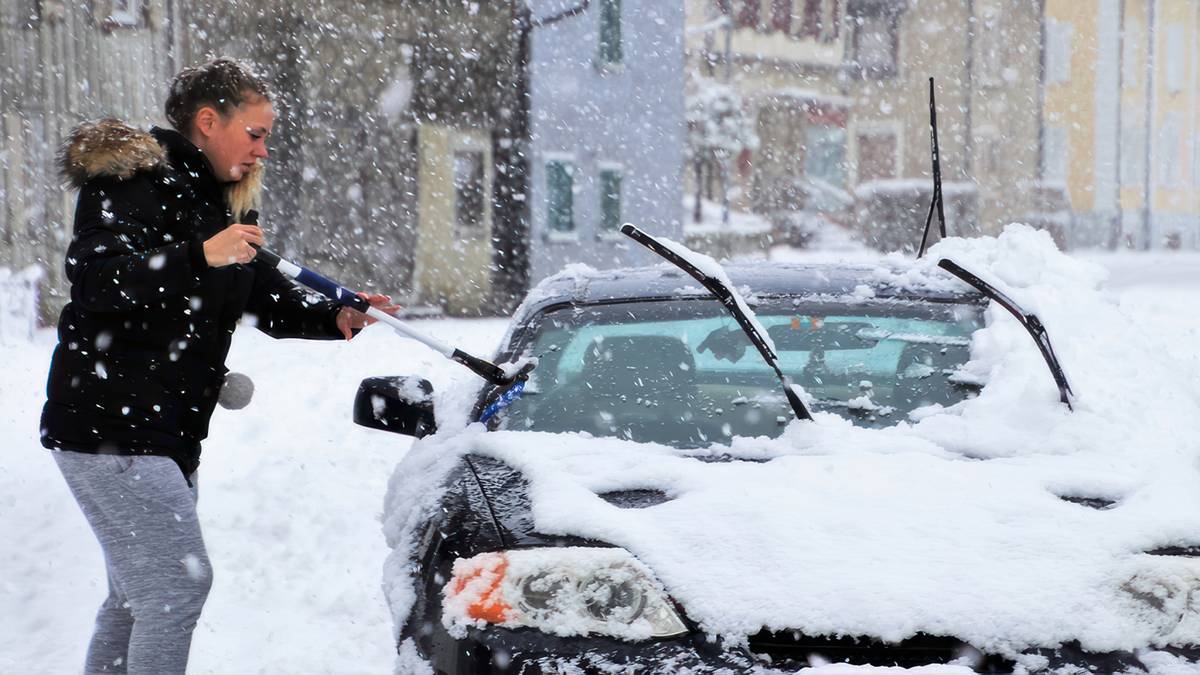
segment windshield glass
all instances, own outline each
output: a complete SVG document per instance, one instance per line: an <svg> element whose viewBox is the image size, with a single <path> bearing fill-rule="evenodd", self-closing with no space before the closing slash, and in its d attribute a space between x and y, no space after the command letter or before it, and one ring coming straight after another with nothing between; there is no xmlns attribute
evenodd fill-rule
<svg viewBox="0 0 1200 675"><path fill-rule="evenodd" d="M534 318L532 337L517 349L541 359L523 395L503 413L500 424L505 428L554 432L575 431L693 448L739 436L776 436L793 416L778 381L735 322L711 297L689 300L635 302L553 310ZM869 301L852 304L781 299L767 299L754 310L776 347L782 370L816 399L810 408L838 413L860 426L876 427L896 424L917 408L934 404L951 405L974 393L971 386L953 374L968 358L971 333L982 326L980 306L898 301Z"/></svg>

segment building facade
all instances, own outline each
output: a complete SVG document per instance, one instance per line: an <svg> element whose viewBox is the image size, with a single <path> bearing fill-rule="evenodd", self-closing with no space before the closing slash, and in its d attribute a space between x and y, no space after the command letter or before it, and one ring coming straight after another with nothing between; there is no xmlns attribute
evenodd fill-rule
<svg viewBox="0 0 1200 675"><path fill-rule="evenodd" d="M530 116L529 248L530 282L535 282L577 261L602 269L645 263L646 255L618 232L622 223L631 222L653 234L680 240L684 130L683 90L684 86L683 0L592 0L580 14L565 16L563 1L542 0L529 3L538 27L532 30L528 71ZM563 17L548 24L547 17Z"/></svg>
<svg viewBox="0 0 1200 675"><path fill-rule="evenodd" d="M81 121L106 116L119 117L141 126L160 121L164 84L179 62L179 46L171 29L173 7L165 0L68 2L53 0L18 0L0 3L0 267L19 271L34 266L42 270L37 301L42 320L51 320L65 301L66 282L62 256L71 237L74 194L63 187L56 170L56 153L71 129Z"/></svg>
<svg viewBox="0 0 1200 675"><path fill-rule="evenodd" d="M0 197L0 267L20 270L34 264L50 272L43 280L43 321L52 321L67 288L59 260L69 239L73 194L59 188L53 154L71 127L83 120L112 115L142 127L161 123L166 84L180 67L224 54L250 61L272 85L277 113L261 218L273 248L350 286L386 290L406 304L434 305L452 313L495 312L513 306L532 283L575 261L608 268L640 261L616 231L622 222L634 221L657 234L678 237L682 140L682 4L639 0L451 2L325 0L311 5L274 0L253 4L224 0L214 5L176 0L93 0L75 4L48 0L21 0L0 6L0 92Z"/></svg>
<svg viewBox="0 0 1200 675"><path fill-rule="evenodd" d="M1025 221L1050 230L1062 246L1200 247L1200 151L1193 139L1200 131L1197 102L1200 98L1200 5L1190 0L839 0L688 0L689 67L694 77L721 78L723 64L759 129L759 147L743 151L730 174L732 204L771 217L778 230L790 213L817 224L850 224L885 249L899 245L896 235L873 230L923 219L924 205L905 210L886 201L928 203L930 176L928 77L937 81L942 173L952 211L951 233L995 232L1009 222ZM835 187L853 195L854 213L838 213L836 200L821 201L814 186Z"/></svg>

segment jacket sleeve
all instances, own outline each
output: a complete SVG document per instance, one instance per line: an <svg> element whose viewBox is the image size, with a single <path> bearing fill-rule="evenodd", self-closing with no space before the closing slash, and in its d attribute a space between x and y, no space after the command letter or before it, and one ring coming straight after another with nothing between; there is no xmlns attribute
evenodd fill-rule
<svg viewBox="0 0 1200 675"><path fill-rule="evenodd" d="M71 300L91 312L121 312L140 308L158 299L178 295L196 286L200 275L207 267L200 239L174 242L152 248L150 242L161 241L154 228L161 227L163 208L156 196L156 191L148 175L138 174L128 180L94 179L81 188L76 209L74 235L67 252L66 273L71 283Z"/></svg>
<svg viewBox="0 0 1200 675"><path fill-rule="evenodd" d="M246 315L253 317L255 327L274 338L335 339L344 337L335 324L341 305L305 291L277 270L259 262L253 262L255 278L245 311Z"/></svg>

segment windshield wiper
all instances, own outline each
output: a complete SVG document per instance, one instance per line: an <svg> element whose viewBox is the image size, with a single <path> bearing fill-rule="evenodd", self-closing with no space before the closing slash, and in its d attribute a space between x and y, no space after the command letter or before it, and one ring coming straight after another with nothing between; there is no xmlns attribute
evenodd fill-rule
<svg viewBox="0 0 1200 675"><path fill-rule="evenodd" d="M944 258L938 261L938 266L975 288L1013 315L1033 338L1049 368L1060 393L1060 401L1067 405L1068 409L1073 410L1071 402L1073 392L1052 347L1047 330L1036 315L1025 311L1010 298L993 286L951 260Z"/></svg>
<svg viewBox="0 0 1200 675"><path fill-rule="evenodd" d="M749 314L736 291L728 286L719 279L706 273L685 257L635 226L627 223L621 227L621 232L681 269L696 280L719 300L730 313L766 362L773 370L783 385L785 395L796 417L802 420L812 420L812 416L794 390L790 379L780 369L777 356L762 334L757 323Z"/></svg>

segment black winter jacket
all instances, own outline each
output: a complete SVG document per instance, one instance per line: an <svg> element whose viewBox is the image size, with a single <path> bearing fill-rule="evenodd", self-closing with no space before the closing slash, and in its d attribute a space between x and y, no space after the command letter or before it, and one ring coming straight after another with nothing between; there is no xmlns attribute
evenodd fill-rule
<svg viewBox="0 0 1200 675"><path fill-rule="evenodd" d="M63 171L80 190L66 263L72 298L61 313L41 423L41 443L48 448L94 453L166 455L176 460L186 477L198 467L201 446L227 370L224 365L234 329L243 314L254 315L256 327L274 337L339 338L335 322L338 306L306 294L275 270L256 263L208 268L201 243L235 221L224 192L202 152L178 132L156 128L148 134L112 120L81 126L63 148Z"/></svg>

